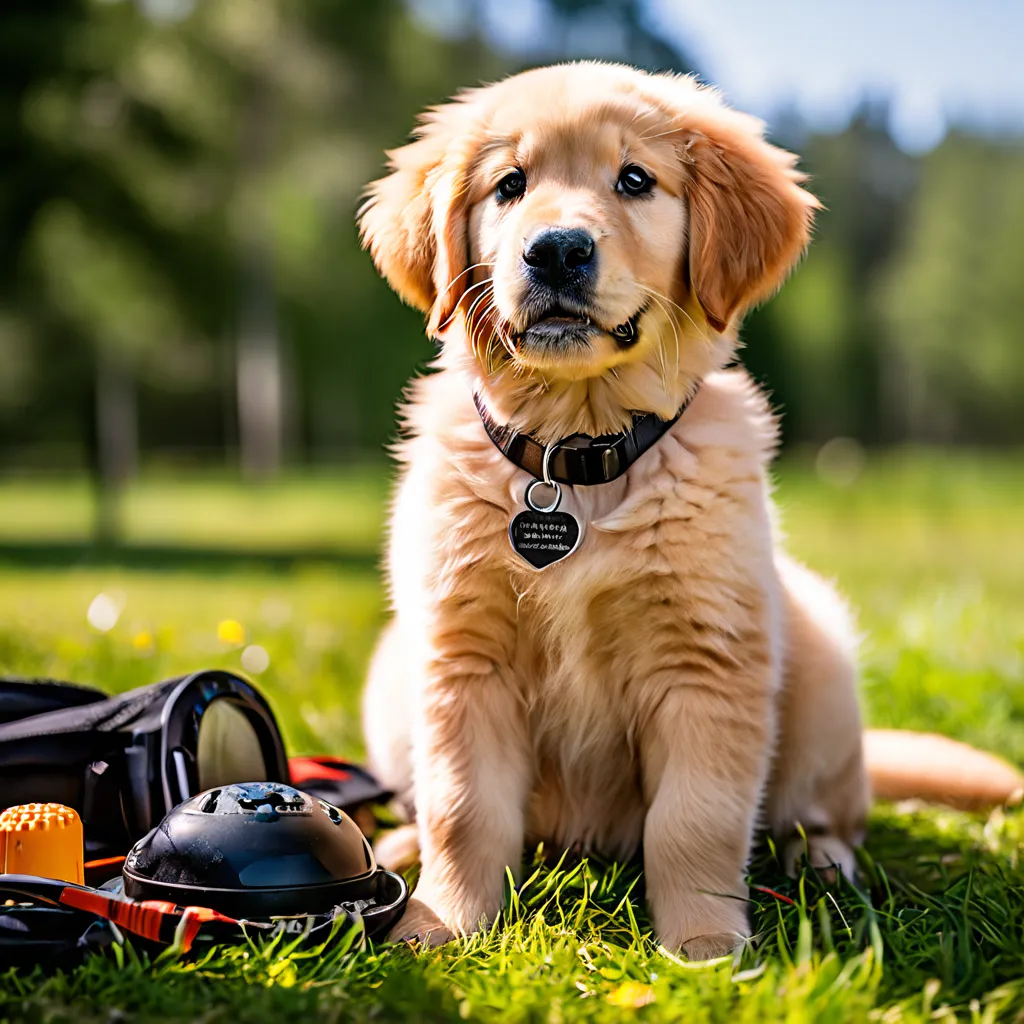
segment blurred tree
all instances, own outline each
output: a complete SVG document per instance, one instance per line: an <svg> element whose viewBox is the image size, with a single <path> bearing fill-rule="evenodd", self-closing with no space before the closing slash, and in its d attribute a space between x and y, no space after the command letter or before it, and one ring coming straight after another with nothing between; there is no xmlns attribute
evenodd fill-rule
<svg viewBox="0 0 1024 1024"><path fill-rule="evenodd" d="M91 458L107 495L136 462L133 448L136 380L147 396L140 404L141 433L221 443L237 438L232 411L236 372L247 432L248 465L272 471L278 460L286 414L304 427L340 420L326 440L361 446L381 439L387 408L365 426L358 405L379 409L381 367L391 396L400 387L375 345L362 359L370 368L357 390L347 382L358 369L344 345L356 331L368 338L378 323L413 321L387 297L357 245L352 217L359 190L381 164L383 148L405 135L422 105L453 92L467 67L475 78L496 68L478 43L447 44L414 28L401 3L384 1L352 11L327 2L213 0L193 8L185 2L83 2L56 4L43 13L31 2L7 4L0 13L0 59L5 109L0 175L3 309L0 344L25 386L1 391L0 431L26 442L90 437ZM48 432L38 407L80 408L89 417ZM287 409L285 378L313 386L314 406L294 400ZM402 377L425 349L421 335L409 330L420 350L396 361ZM110 531L112 502L105 499L99 529ZM230 414L208 416L210 401Z"/></svg>
<svg viewBox="0 0 1024 1024"><path fill-rule="evenodd" d="M383 171L384 150L404 143L424 106L442 101L468 83L500 76L509 66L473 34L441 38L426 31L398 0L385 0L356 9L327 0L310 0L302 6L305 31L330 57L329 71L321 80L324 93L281 114L282 132L265 186L266 208L272 220L275 277L281 334L289 344L291 370L299 394L297 431L301 450L312 459L376 450L394 432L394 405L411 372L433 355L418 314L401 305L378 276L358 241L353 217L364 185Z"/></svg>
<svg viewBox="0 0 1024 1024"><path fill-rule="evenodd" d="M779 143L800 152L800 166L811 175L807 187L820 198L825 208L818 214L814 240L807 258L775 299L750 317L742 332L747 343L744 360L754 373L772 387L777 404L786 412L783 422L784 437L820 443L836 435L850 435L868 443L898 439L897 416L884 404L888 391L884 325L870 297L874 283L900 241L916 179L916 161L898 148L887 131L888 111L885 105L865 103L843 131L830 135L811 135L783 117Z"/></svg>
<svg viewBox="0 0 1024 1024"><path fill-rule="evenodd" d="M203 156L204 140L161 94L170 66L155 27L131 5L66 2L44 7L16 0L2 9L0 62L5 76L3 95L9 109L3 146L17 156L0 165L0 226L9 260L0 277L4 306L30 340L34 364L26 371L53 408L75 409L64 438L83 438L100 493L97 533L104 541L116 530L115 489L136 464L135 381L141 373L165 379L195 359L189 335L209 331L223 314L222 289L229 260L215 210L190 191L195 182L184 175ZM20 425L35 423L35 410L25 404Z"/></svg>
<svg viewBox="0 0 1024 1024"><path fill-rule="evenodd" d="M555 32L547 37L557 50L556 59L602 58L626 62L653 71L672 71L691 74L697 68L676 42L665 38L654 25L649 15L648 5L637 0L549 0ZM543 59L543 51L536 55Z"/></svg>
<svg viewBox="0 0 1024 1024"><path fill-rule="evenodd" d="M205 460L236 457L256 475L273 473L282 459L324 459L377 450L394 429L393 405L409 375L432 355L417 313L400 306L358 246L353 218L362 186L382 170L384 150L404 142L418 112L460 88L532 64L582 56L625 60L656 70L692 70L686 54L660 34L645 0L537 0L515 13L495 0L380 0L360 6L325 0L7 0L0 10L0 443L8 461L20 450L60 452L60 465L88 461L103 486L98 532L115 531L116 487L144 453L195 450ZM1024 317L1014 293L1021 275L1021 150L954 136L923 160L902 154L887 133L885 107L866 105L842 132L815 136L789 116L780 118L780 140L799 149L825 207L810 255L780 296L747 320L744 361L775 392L789 440L820 442L840 433L871 441L1020 437L1013 405L1024 365Z"/></svg>
<svg viewBox="0 0 1024 1024"><path fill-rule="evenodd" d="M917 442L1019 443L1024 440L1024 419L1020 416L1024 372L1024 148L953 134L923 160L921 185L911 209L906 239L878 283L877 300L888 329L886 356L892 367L892 390L899 397L892 403L902 411L901 434Z"/></svg>

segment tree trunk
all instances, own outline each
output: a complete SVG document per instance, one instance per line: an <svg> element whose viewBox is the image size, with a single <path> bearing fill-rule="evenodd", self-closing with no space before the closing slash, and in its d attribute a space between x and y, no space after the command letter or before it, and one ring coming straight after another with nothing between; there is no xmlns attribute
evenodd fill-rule
<svg viewBox="0 0 1024 1024"><path fill-rule="evenodd" d="M240 317L236 361L236 381L240 459L243 475L253 479L267 479L279 473L283 455L285 411L283 373L272 268L272 249L266 212L261 206L256 213L247 217L241 243ZM266 166L272 128L272 102L267 83L257 79L252 85L242 136L242 173L251 191L256 189Z"/></svg>
<svg viewBox="0 0 1024 1024"><path fill-rule="evenodd" d="M94 477L96 499L95 540L101 546L112 546L121 539L120 500L124 484L136 474L139 462L136 387L132 372L116 355L101 350L97 355L96 367L95 422L96 439Z"/></svg>
<svg viewBox="0 0 1024 1024"><path fill-rule="evenodd" d="M247 265L243 271L241 332L238 339L236 376L241 466L245 477L263 479L276 475L281 465L283 449L284 404L281 357L270 275L259 267L259 253L250 251L243 258Z"/></svg>

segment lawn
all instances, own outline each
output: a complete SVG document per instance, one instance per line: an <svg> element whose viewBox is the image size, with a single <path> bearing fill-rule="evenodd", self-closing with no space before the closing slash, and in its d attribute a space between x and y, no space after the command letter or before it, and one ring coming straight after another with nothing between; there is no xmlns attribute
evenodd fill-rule
<svg viewBox="0 0 1024 1024"><path fill-rule="evenodd" d="M438 1020L615 1020L628 1013L650 1021L1024 1020L1024 867L1019 863L1024 815L1012 811L980 816L935 809L882 806L875 809L862 862L866 895L845 884L831 890L817 878L785 879L764 844L752 867L752 918L761 942L741 963L686 964L655 945L643 914L642 881L635 867L589 863L552 870L526 850L526 881L492 932L430 953L383 947L355 954L314 956L281 950L224 950L199 963L92 962L69 976L0 974L0 1020ZM294 477L258 490L221 478L147 477L124 497L126 549L117 556L89 549L89 489L77 481L0 481L0 672L64 677L120 690L199 666L267 665L256 678L279 716L290 751L359 754L358 692L367 658L386 611L376 568L385 481L372 466L340 475ZM863 700L871 723L940 730L1024 761L1024 455L901 453L869 459L864 476L844 489L824 483L797 457L780 468L778 497L791 550L840 583L857 609L865 635ZM117 614L106 633L89 624L89 608L99 594Z"/></svg>

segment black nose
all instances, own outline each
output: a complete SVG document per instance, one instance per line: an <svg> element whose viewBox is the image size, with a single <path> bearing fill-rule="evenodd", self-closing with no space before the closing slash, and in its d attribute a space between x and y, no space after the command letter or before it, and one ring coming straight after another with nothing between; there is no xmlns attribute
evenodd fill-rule
<svg viewBox="0 0 1024 1024"><path fill-rule="evenodd" d="M540 231L530 240L523 255L524 262L531 268L532 276L552 287L558 287L589 272L595 261L595 247L593 238L586 230L579 228L548 228Z"/></svg>

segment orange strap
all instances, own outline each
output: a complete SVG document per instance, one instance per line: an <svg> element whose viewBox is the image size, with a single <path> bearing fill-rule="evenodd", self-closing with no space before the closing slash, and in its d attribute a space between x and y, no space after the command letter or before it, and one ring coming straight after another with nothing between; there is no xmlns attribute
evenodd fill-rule
<svg viewBox="0 0 1024 1024"><path fill-rule="evenodd" d="M91 869L95 869L122 864L126 858L123 855L97 859L85 862L84 867L86 870Z"/></svg>
<svg viewBox="0 0 1024 1024"><path fill-rule="evenodd" d="M160 941L161 926L167 916L179 917L179 910L174 903L159 901L132 902L120 900L97 891L67 887L61 892L60 903L106 918L125 930L154 941Z"/></svg>
<svg viewBox="0 0 1024 1024"><path fill-rule="evenodd" d="M95 914L108 920L127 931L153 941L170 943L173 937L167 932L185 922L180 934L182 950L187 953L204 923L212 921L237 924L237 920L205 907L190 907L182 908L171 902L153 900L137 902L121 900L100 892L66 886L61 893L60 902L65 905Z"/></svg>

